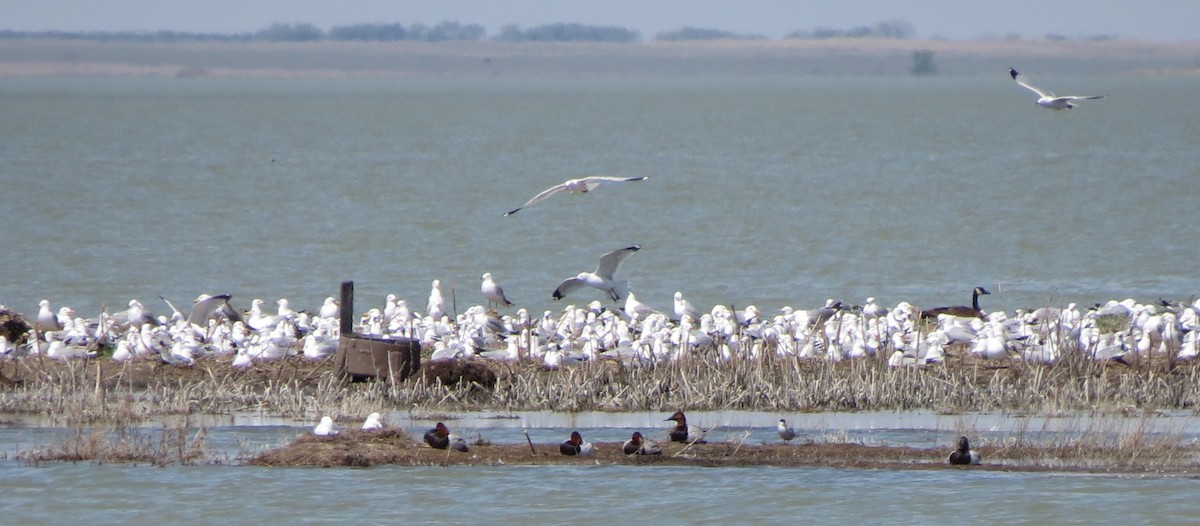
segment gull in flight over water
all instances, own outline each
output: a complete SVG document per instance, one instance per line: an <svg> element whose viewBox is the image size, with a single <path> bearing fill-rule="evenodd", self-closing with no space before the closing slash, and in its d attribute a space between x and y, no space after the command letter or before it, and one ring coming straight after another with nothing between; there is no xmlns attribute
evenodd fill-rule
<svg viewBox="0 0 1200 526"><path fill-rule="evenodd" d="M1058 110L1074 108L1076 105L1071 101L1102 98L1105 96L1056 96L1051 92L1042 90L1029 84L1026 78L1010 66L1009 71L1010 75L1017 84L1037 94L1039 98L1035 104L1045 108Z"/></svg>
<svg viewBox="0 0 1200 526"><path fill-rule="evenodd" d="M613 182L624 182L639 181L647 179L647 176L629 178L606 176L595 176L582 178L571 179L542 191L520 207L505 213L504 215L508 216L516 213L522 209L542 201L554 195L563 191L567 191L573 193L586 193L595 189L604 183Z"/></svg>
<svg viewBox="0 0 1200 526"><path fill-rule="evenodd" d="M613 301L618 301L625 295L624 290L628 288L624 282L620 283L614 281L614 275L623 260L641 248L638 244L628 247L608 252L601 257L597 269L593 272L583 272L574 277L562 281L552 294L553 299L560 300L568 294L583 286L589 286L606 292Z"/></svg>

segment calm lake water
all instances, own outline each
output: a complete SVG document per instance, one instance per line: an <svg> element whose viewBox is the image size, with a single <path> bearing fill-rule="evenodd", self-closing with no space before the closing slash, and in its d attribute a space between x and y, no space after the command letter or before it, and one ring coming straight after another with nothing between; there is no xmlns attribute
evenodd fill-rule
<svg viewBox="0 0 1200 526"><path fill-rule="evenodd" d="M602 252L638 243L644 248L621 267L640 299L665 309L677 289L699 307L756 304L768 311L786 305L819 306L828 297L891 304L963 304L977 284L992 290L982 307L991 310L1134 297L1187 299L1199 291L1196 267L1200 223L1194 218L1200 180L1200 79L1064 76L1026 71L1039 84L1059 91L1109 95L1063 113L1038 109L997 63L995 76L907 77L651 78L589 80L178 80L178 79L0 79L0 209L4 212L0 303L31 315L41 298L90 316L137 298L158 313L160 295L183 305L200 293L233 293L235 306L248 307L251 299L289 297L293 307L315 309L341 282L353 278L360 311L394 293L423 309L431 280L439 279L461 309L480 302L479 275L491 271L512 299L535 313L561 307L549 295L561 279L593 268ZM994 522L998 516L1032 523L1181 522L1200 516L1193 481L955 471L640 468L640 467L261 469L228 466L162 468L0 461L0 509L8 522L230 523L271 516L271 522L859 522L866 513L892 523ZM858 431L844 422L808 425L811 433L849 428L850 436L942 447L953 438L954 423L889 424ZM601 174L651 177L640 183L604 188L588 196L557 196L508 218L501 215L543 189L571 177ZM276 445L308 429L293 423L227 422L211 440L236 450L237 435ZM614 440L652 422L533 422L556 437L565 428L581 426L596 440ZM0 438L9 453L53 438L54 428L4 426ZM520 440L520 429L500 423L485 426L494 441ZM579 303L600 297L581 292Z"/></svg>

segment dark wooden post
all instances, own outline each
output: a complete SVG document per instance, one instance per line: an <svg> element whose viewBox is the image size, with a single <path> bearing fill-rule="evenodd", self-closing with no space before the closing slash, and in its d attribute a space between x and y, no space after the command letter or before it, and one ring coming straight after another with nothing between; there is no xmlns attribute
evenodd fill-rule
<svg viewBox="0 0 1200 526"><path fill-rule="evenodd" d="M344 281L341 283L340 316L340 331L342 335L352 335L354 330L353 323L354 309L353 311L354 289L354 285L353 281Z"/></svg>

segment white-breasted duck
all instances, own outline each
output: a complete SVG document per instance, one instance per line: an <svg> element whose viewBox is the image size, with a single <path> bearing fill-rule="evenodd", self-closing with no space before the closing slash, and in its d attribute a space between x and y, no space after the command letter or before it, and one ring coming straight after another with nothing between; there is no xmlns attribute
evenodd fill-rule
<svg viewBox="0 0 1200 526"><path fill-rule="evenodd" d="M675 421L676 425L670 431L670 439L675 442L692 443L704 443L703 437L704 435L703 431L699 426L687 424L686 417L682 411L677 411L665 421Z"/></svg>
<svg viewBox="0 0 1200 526"><path fill-rule="evenodd" d="M573 431L568 440L560 444L560 453L569 456L592 456L595 450L591 443L583 440L581 435L577 431Z"/></svg>
<svg viewBox="0 0 1200 526"><path fill-rule="evenodd" d="M981 456L978 452L971 450L968 439L964 436L960 436L958 440L957 449L950 454L948 458L949 465L979 465L981 462Z"/></svg>
<svg viewBox="0 0 1200 526"><path fill-rule="evenodd" d="M642 436L640 432L634 432L629 440L623 444L623 452L627 455L657 455L661 454L661 449L657 443Z"/></svg>

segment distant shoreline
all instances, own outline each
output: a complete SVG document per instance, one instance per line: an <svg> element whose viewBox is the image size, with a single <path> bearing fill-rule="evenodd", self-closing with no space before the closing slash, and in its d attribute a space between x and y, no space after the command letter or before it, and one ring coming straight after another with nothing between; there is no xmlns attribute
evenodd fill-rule
<svg viewBox="0 0 1200 526"><path fill-rule="evenodd" d="M584 43L574 42L508 43L488 41L424 42L213 42L143 43L34 39L0 40L0 78L93 76L98 77L259 78L499 78L546 77L579 78L636 76L873 75L909 75L915 51L932 51L937 75L981 74L1014 64L1030 70L1054 70L1057 74L1200 75L1200 41L1164 42L1129 40L1082 41L1008 40L932 40L864 38L761 40L730 40L618 43Z"/></svg>

